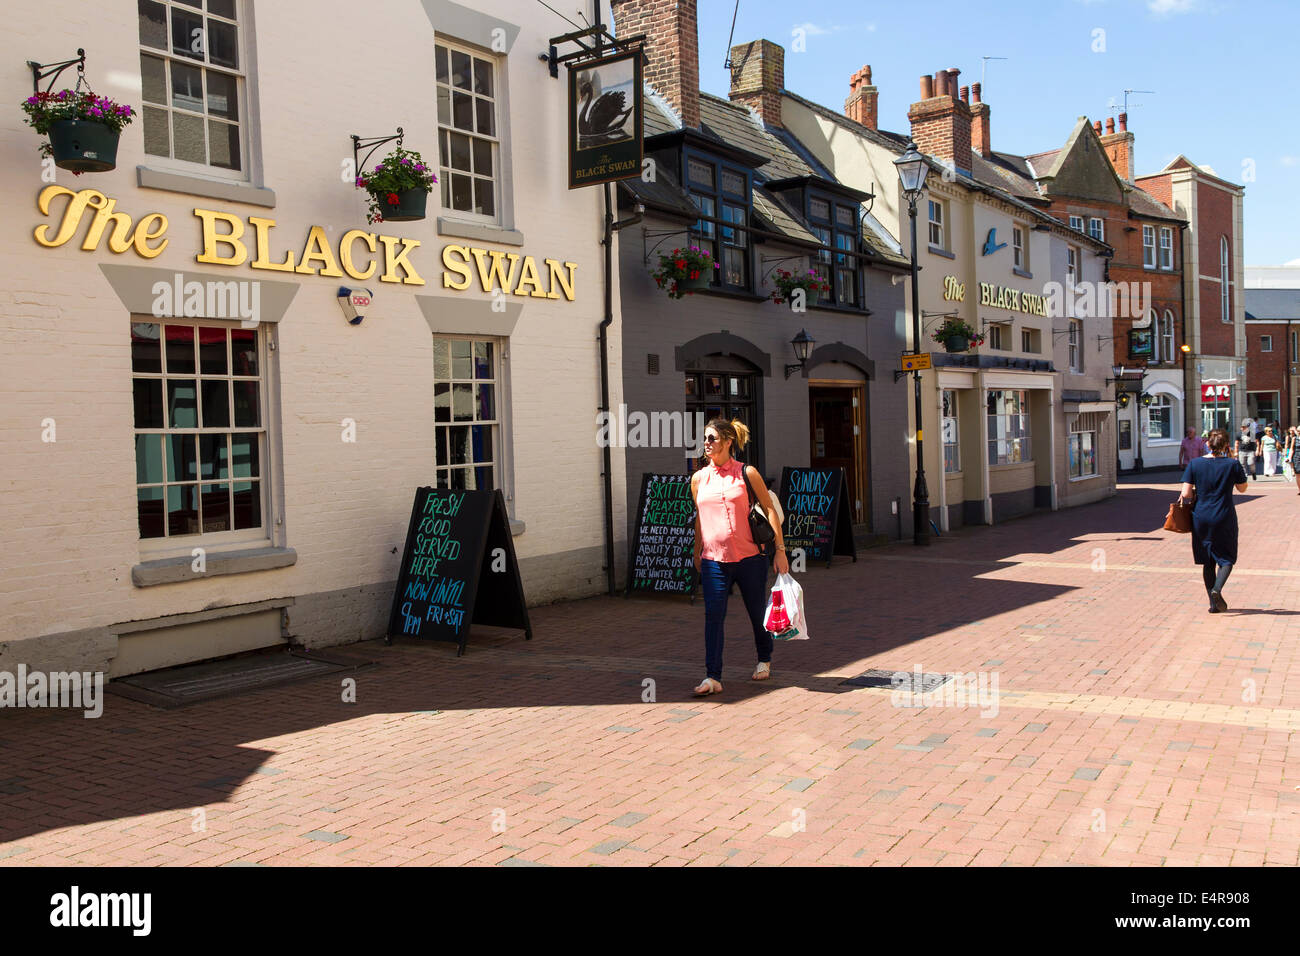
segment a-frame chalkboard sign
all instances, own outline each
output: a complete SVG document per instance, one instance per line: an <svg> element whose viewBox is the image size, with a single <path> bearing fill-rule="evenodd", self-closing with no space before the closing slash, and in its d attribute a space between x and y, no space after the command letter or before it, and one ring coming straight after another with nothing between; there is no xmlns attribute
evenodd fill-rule
<svg viewBox="0 0 1300 956"><path fill-rule="evenodd" d="M785 518L783 533L787 554L801 547L809 561L825 561L830 568L833 555L849 555L856 563L856 548L853 536L850 507L845 495L846 483L843 469L818 469L785 467L782 472L780 499Z"/></svg>
<svg viewBox="0 0 1300 956"><path fill-rule="evenodd" d="M698 576L693 562L695 506L691 493L691 474L644 473L636 515L636 524L630 547L625 597L635 594L674 594L689 595L693 601Z"/></svg>
<svg viewBox="0 0 1300 956"><path fill-rule="evenodd" d="M385 640L388 645L396 635L457 642L459 655L464 653L471 624L520 628L530 640L532 634L503 497L499 490L468 491L420 487L416 492Z"/></svg>

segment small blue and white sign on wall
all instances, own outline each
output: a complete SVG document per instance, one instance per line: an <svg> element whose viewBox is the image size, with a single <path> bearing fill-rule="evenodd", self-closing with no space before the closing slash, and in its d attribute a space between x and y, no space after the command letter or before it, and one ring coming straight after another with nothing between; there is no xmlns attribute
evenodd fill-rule
<svg viewBox="0 0 1300 956"><path fill-rule="evenodd" d="M983 247L982 255L987 256L1007 246L1007 242L997 243L996 236L996 228L991 228L987 235L986 241Z"/></svg>
<svg viewBox="0 0 1300 956"><path fill-rule="evenodd" d="M358 325L364 320L364 313L368 311L373 299L373 292L365 288L356 288L340 287L338 293L338 300L346 318L350 324Z"/></svg>

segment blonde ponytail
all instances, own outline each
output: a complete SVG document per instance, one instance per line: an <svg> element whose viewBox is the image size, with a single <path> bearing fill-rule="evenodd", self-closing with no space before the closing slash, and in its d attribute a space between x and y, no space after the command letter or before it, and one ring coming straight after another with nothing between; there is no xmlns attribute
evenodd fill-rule
<svg viewBox="0 0 1300 956"><path fill-rule="evenodd" d="M735 442L737 450L743 450L748 440L750 432L747 426L738 419L730 420L730 424L735 433Z"/></svg>

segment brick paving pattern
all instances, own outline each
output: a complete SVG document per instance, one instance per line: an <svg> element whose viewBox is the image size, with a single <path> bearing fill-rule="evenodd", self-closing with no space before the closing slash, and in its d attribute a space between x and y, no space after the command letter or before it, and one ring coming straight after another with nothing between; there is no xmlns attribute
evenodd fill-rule
<svg viewBox="0 0 1300 956"><path fill-rule="evenodd" d="M767 865L787 863L911 865L1300 865L1300 658L1300 496L1280 480L1256 483L1239 499L1242 562L1224 593L1233 610L1211 616L1187 538L1159 530L1176 485L1163 477L1122 486L1112 501L947 536L925 551L901 543L803 574L812 641L777 644L771 681L752 683L753 653L738 599L731 606L723 695L697 701L689 693L703 674L703 603L599 598L532 609L535 637L476 636L462 659L451 644L358 645L382 664L356 673L356 703L346 703L336 676L165 711L111 695L97 721L69 711L0 712L0 866L87 864L152 865ZM996 701L897 707L890 689L846 687L841 681L872 668L996 676Z"/></svg>

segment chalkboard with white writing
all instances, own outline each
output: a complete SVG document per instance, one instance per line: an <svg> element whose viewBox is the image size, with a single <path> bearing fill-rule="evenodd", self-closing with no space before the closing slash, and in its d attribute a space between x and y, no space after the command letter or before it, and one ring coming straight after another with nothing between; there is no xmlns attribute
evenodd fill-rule
<svg viewBox="0 0 1300 956"><path fill-rule="evenodd" d="M691 475L645 473L643 477L629 561L626 594L693 594L697 578L693 562L695 505L691 493Z"/></svg>
<svg viewBox="0 0 1300 956"><path fill-rule="evenodd" d="M856 563L856 551L848 502L843 493L846 485L843 469L818 469L785 467L782 472L780 500L784 514L783 537L788 556L793 555L795 549L802 549L809 561L826 561L828 568L835 554L851 556Z"/></svg>
<svg viewBox="0 0 1300 956"><path fill-rule="evenodd" d="M503 498L499 490L466 491L423 487L417 489L391 610L386 643L396 636L457 642L459 655L464 653L471 623L524 629L529 640L532 634Z"/></svg>

